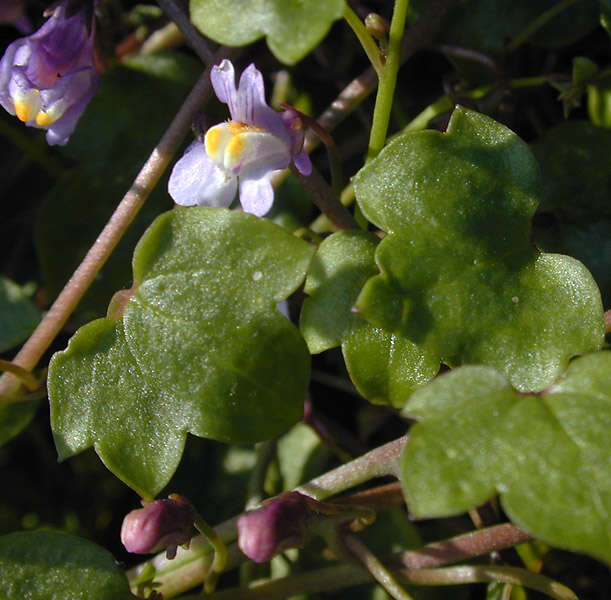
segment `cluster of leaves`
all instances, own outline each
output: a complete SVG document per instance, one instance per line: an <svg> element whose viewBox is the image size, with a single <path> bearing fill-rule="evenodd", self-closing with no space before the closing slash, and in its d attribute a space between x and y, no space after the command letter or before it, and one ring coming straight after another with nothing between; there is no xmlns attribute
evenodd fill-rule
<svg viewBox="0 0 611 600"><path fill-rule="evenodd" d="M300 422L310 382L311 354L319 367L350 378L360 398L337 411L333 388L314 398L315 409L336 417L362 448L407 430L404 418L414 419L398 472L410 514L419 518L454 517L498 497L506 515L535 537L551 545L610 561L611 354L605 346L603 310L611 298L611 208L611 91L606 24L611 12L607 2L578 2L556 14L556 1L445 2L446 18L436 38L451 59L441 68L457 80L447 101L467 98L472 108L455 108L443 130L401 131L413 79L396 89L397 134L374 160L354 168L351 181L363 229L312 233L313 245L292 234L301 215L288 185L282 190L291 200L275 220L289 228L236 211L205 207L171 210L163 180L74 314L79 329L49 363L50 423L59 458L68 459L92 446L104 465L144 499L152 499L166 486L192 485L208 513L195 464L188 473L179 468L188 434L239 446L281 437L276 462L267 477L267 492L290 490L329 465L330 455L317 435ZM28 153L24 171L44 167L53 179L35 192L38 218L34 233L38 262L33 269L21 255L11 257L26 268L16 279L38 278L47 297L55 296L93 240L183 99L199 70L195 59L178 51L134 56L109 70L67 148L51 155L2 114L2 127ZM264 37L273 56L286 65L300 64L303 82L319 70L310 51L335 53L334 41L320 42L344 11L345 1L263 1L190 0L191 20L204 35L221 44L244 46ZM40 531L0 537L0 573L8 598L79 597L84 588L99 598L131 597L125 577L103 550L80 538ZM41 318L24 285L0 279L0 352L11 350L26 338ZM422 543L421 534L399 510L380 517L369 533L372 547L391 539L402 549ZM233 468L243 475L253 467L253 450L229 448L207 495L220 503ZM38 401L0 405L0 443L14 439L34 417ZM536 93L520 95L518 79L554 61L565 79L537 70ZM291 296L296 325L279 312L278 304ZM415 1L410 17L416 27L430 4ZM22 183L19 171L2 182L9 193ZM270 64L266 48L253 45L251 54ZM556 102L550 87L561 82L561 102ZM422 110L430 101L425 91L415 101ZM543 14L546 24L524 35ZM340 129L337 141L349 140L352 133ZM422 69L438 60L424 54ZM567 107L574 111L570 121L563 121ZM587 110L577 105L587 94Z"/></svg>

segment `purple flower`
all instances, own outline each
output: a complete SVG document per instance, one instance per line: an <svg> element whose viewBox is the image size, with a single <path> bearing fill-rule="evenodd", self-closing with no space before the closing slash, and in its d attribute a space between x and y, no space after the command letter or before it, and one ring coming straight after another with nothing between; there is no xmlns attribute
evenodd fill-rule
<svg viewBox="0 0 611 600"><path fill-rule="evenodd" d="M30 21L24 12L24 0L1 0L0 5L0 25L5 23L14 25L21 33L27 33L31 32L32 28Z"/></svg>
<svg viewBox="0 0 611 600"><path fill-rule="evenodd" d="M255 562L266 562L275 554L290 547L300 546L304 543L307 532L307 524L312 512L310 504L313 500L298 492L288 492L267 501L261 508L243 514L237 519L238 541L238 546L243 553Z"/></svg>
<svg viewBox="0 0 611 600"><path fill-rule="evenodd" d="M87 104L94 94L99 80L94 59L94 23L89 6L85 5L74 13L70 9L70 0L64 0L40 29L32 35L17 40L9 45L0 63L0 104L10 113L16 116L28 126L47 129L46 140L51 145L63 145L67 142Z"/></svg>
<svg viewBox="0 0 611 600"><path fill-rule="evenodd" d="M302 122L294 111L277 112L265 103L263 77L252 63L242 74L236 90L234 68L230 60L223 60L220 65L213 67L211 74L212 85L219 100L227 104L231 115L231 121L218 124L207 131L203 141L194 141L173 168L167 189L177 204L188 206L195 205L230 206L239 185L240 201L245 211L260 216L268 212L273 202L273 189L270 179L272 171L287 168L292 162L303 175L310 175L312 167L308 155L303 149L304 132Z"/></svg>
<svg viewBox="0 0 611 600"><path fill-rule="evenodd" d="M174 558L177 546L187 543L190 539L196 512L193 506L188 500L177 494L172 494L166 499L156 500L139 509L133 510L125 516L121 530L121 541L128 552L140 554L153 553L166 550L168 558Z"/></svg>

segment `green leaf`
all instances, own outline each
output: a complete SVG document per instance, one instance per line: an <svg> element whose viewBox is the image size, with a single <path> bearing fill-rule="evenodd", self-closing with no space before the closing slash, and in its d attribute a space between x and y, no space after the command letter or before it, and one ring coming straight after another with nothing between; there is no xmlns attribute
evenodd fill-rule
<svg viewBox="0 0 611 600"><path fill-rule="evenodd" d="M314 249L272 223L238 212L205 207L169 212L158 218L140 241L133 258L134 288L116 296L109 308L109 317L85 325L71 340L67 350L54 355L49 369L49 390L52 426L60 458L66 458L92 445L105 464L121 479L144 496L154 496L169 480L181 457L187 433L237 444L268 439L284 431L301 418L309 373L308 352L296 328L274 307L301 284Z"/></svg>
<svg viewBox="0 0 611 600"><path fill-rule="evenodd" d="M578 261L567 256L538 253L530 244L530 221L537 205L540 183L537 165L526 144L507 128L478 113L459 108L454 112L446 133L427 131L402 135L386 147L378 157L363 168L354 178L355 195L366 218L389 234L378 246L374 257L381 272L367 281L355 305L369 323L414 342L423 354L431 353L440 361L452 367L467 363L490 365L504 372L514 386L523 391L542 389L554 381L574 355L598 349L603 341L603 323L600 293L588 270Z"/></svg>
<svg viewBox="0 0 611 600"><path fill-rule="evenodd" d="M8 350L23 342L31 333L40 321L40 313L30 301L27 293L19 286L10 280L0 276L0 353Z"/></svg>
<svg viewBox="0 0 611 600"><path fill-rule="evenodd" d="M504 509L512 520L535 536L553 545L590 554L608 560L611 556L611 538L608 527L608 516L611 509L611 482L608 471L611 440L608 434L611 423L611 352L601 352L581 357L572 362L562 380L540 395L523 395L513 389L502 375L491 368L478 366L462 367L439 378L413 395L404 409L404 413L422 420L410 430L409 441L401 458L401 480L410 510L418 517L447 516L457 514L484 502L498 492Z"/></svg>
<svg viewBox="0 0 611 600"><path fill-rule="evenodd" d="M378 271L373 257L379 240L374 234L358 231L343 231L331 235L322 242L312 262L304 288L309 297L304 302L300 322L301 331L311 352L316 353L341 345L348 372L353 382L361 394L374 403L389 403L401 408L414 389L434 376L439 366L434 354L423 352L411 341L373 326L352 310L364 282Z"/></svg>
<svg viewBox="0 0 611 600"><path fill-rule="evenodd" d="M327 33L333 22L342 16L344 8L344 0L327 0L323 3L316 0L258 0L247 2L240 0L190 0L191 20L202 33L219 43L234 46L241 46L249 44L264 36L272 53L282 62L288 65L294 64L315 48Z"/></svg>
<svg viewBox="0 0 611 600"><path fill-rule="evenodd" d="M196 60L176 52L168 52L157 55L132 58L107 72L102 79L99 90L89 105L69 143L63 150L75 163L75 167L64 172L45 199L36 225L36 245L46 290L51 298L58 294L95 240L184 100L201 69ZM82 322L102 316L114 291L129 286L131 281L130 262L135 245L153 219L173 204L167 195L167 174L161 180L78 306L77 317Z"/></svg>
<svg viewBox="0 0 611 600"><path fill-rule="evenodd" d="M6 535L0 537L0 581L2 581L2 599L7 600L47 600L52 599L71 600L83 600L93 598L97 600L126 600L132 597L125 575L108 552L94 544L83 539L49 531L37 531L35 532L19 532Z"/></svg>

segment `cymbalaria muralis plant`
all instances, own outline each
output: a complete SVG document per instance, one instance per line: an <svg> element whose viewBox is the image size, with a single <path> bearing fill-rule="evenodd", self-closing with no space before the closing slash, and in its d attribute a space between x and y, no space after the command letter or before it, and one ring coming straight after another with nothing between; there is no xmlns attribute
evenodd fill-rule
<svg viewBox="0 0 611 600"><path fill-rule="evenodd" d="M320 1L158 0L157 5L111 0L63 0L50 5L26 0L0 6L0 133L3 137L0 185L0 454L5 492L0 503L0 585L2 598L123 599L371 598L489 600L607 598L610 590L611 438L611 306L611 13L604 2L540 0Z"/></svg>

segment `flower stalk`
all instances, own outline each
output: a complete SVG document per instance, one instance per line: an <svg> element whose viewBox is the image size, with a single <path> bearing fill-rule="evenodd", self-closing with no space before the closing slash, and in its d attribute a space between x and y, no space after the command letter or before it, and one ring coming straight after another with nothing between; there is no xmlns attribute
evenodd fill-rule
<svg viewBox="0 0 611 600"><path fill-rule="evenodd" d="M401 50L407 15L409 0L396 0L390 26L387 58L383 68L378 72L379 80L369 144L366 160L369 161L379 154L385 144L391 112L398 72L401 61Z"/></svg>

